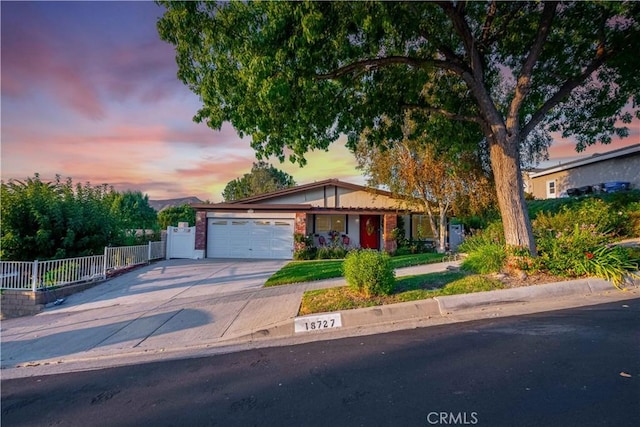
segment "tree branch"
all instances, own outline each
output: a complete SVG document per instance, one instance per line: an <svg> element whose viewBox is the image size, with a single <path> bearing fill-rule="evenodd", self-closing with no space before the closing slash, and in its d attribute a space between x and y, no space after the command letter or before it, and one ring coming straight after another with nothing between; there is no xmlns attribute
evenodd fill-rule
<svg viewBox="0 0 640 427"><path fill-rule="evenodd" d="M404 64L416 67L419 67L423 65L419 60L402 56L390 56L392 57L374 58L357 61L339 68L329 73L315 75L318 80L329 80L338 78L356 71L365 70L370 70L394 64Z"/></svg>
<svg viewBox="0 0 640 427"><path fill-rule="evenodd" d="M484 23L483 28L481 39L481 47L486 47L487 46L486 42L488 41L491 28L493 24L496 15L497 9L497 5L496 0L492 0L491 4Z"/></svg>
<svg viewBox="0 0 640 427"><path fill-rule="evenodd" d="M322 80L327 80L336 79L357 71L369 71L391 65L399 64L403 64L419 68L427 66L432 66L438 68L449 70L454 70L456 66L446 61L431 59L424 59L412 58L404 56L388 56L390 57L372 58L354 62L339 68L331 72L323 74L317 74L315 79Z"/></svg>
<svg viewBox="0 0 640 427"><path fill-rule="evenodd" d="M598 50L596 57L584 70L580 75L566 81L554 95L550 98L534 113L532 117L526 125L522 127L520 138L523 139L541 122L551 109L558 105L566 96L570 95L573 90L580 85L595 71L609 59L614 55L611 53L606 53L602 50Z"/></svg>
<svg viewBox="0 0 640 427"><path fill-rule="evenodd" d="M529 51L529 53L521 70L516 84L514 96L511 102L509 110L507 114L506 121L507 128L511 131L518 126L518 113L531 87L531 76L534 68L543 49L546 40L550 32L552 23L558 2L545 2L536 37Z"/></svg>

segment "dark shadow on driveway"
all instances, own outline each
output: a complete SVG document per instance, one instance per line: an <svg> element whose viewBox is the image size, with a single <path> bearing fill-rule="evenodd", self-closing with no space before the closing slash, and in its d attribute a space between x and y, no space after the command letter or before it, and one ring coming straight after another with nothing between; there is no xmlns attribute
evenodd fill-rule
<svg viewBox="0 0 640 427"><path fill-rule="evenodd" d="M179 309L123 321L87 327L75 327L74 329L23 340L19 339L2 340L2 369L30 362L70 355L91 350L96 348L118 344L127 343L126 348L135 348L148 338L154 335L162 328L162 334L169 333L201 326L213 322L213 318L204 311L192 309ZM185 321L179 322L170 322L178 315ZM30 335L38 334L33 331Z"/></svg>

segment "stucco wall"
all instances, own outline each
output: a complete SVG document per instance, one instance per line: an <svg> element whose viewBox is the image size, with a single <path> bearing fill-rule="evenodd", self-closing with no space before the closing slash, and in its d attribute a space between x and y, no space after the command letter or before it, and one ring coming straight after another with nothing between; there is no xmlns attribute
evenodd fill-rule
<svg viewBox="0 0 640 427"><path fill-rule="evenodd" d="M360 207L383 208L393 208L397 206L397 201L384 195L375 195L367 191L358 191L345 188L329 185L322 188L318 188L299 193L272 198L263 202L273 204L309 204L316 207Z"/></svg>
<svg viewBox="0 0 640 427"><path fill-rule="evenodd" d="M529 191L538 199L543 199L547 198L546 190L547 182L555 179L557 191L556 192L557 196L571 188L576 188L591 185L595 185L607 182L622 181L631 183L631 187L636 189L640 188L640 154L624 157L611 159L574 168L529 179Z"/></svg>

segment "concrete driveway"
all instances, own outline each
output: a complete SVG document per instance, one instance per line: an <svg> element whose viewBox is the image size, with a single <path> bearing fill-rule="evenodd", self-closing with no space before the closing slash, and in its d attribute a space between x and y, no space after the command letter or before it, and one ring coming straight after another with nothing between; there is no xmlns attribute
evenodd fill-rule
<svg viewBox="0 0 640 427"><path fill-rule="evenodd" d="M242 310L246 308L267 279L288 262L277 260L166 260L142 267L109 280L83 292L70 296L62 305L49 308L37 315L2 321L2 368L21 366L96 356L115 355L122 352L145 351L201 344L220 338L227 332ZM299 305L299 295L292 295L292 305Z"/></svg>
<svg viewBox="0 0 640 427"><path fill-rule="evenodd" d="M199 260L173 259L152 264L115 278L84 292L70 296L57 311L86 310L105 306L122 305L149 304L153 302L167 302L177 299L200 298L204 299L217 295L245 291L262 287L266 280L289 261L283 260L225 260L209 259Z"/></svg>

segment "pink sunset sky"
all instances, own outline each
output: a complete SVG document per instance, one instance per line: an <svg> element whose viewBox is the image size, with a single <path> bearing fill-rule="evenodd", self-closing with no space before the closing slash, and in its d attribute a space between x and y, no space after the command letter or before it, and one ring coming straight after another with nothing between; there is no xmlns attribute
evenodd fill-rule
<svg viewBox="0 0 640 427"><path fill-rule="evenodd" d="M139 190L155 199L194 196L214 202L222 201L221 193L228 182L248 172L256 158L247 138L241 140L228 123L218 132L191 120L200 105L198 98L178 80L173 47L160 40L156 28L156 21L163 10L153 2L16 2L1 1L1 174L2 180L27 178L37 172L44 180L53 179L56 174L73 178L74 182L109 183L119 190ZM308 163L303 169L288 162L281 164L274 158L272 165L291 174L299 184L332 178L360 184L366 182L342 139L331 145L329 152L308 153ZM579 156L605 152L640 142L640 124L635 121L630 137L607 146L592 146ZM559 140L549 149L552 164L577 157L573 143Z"/></svg>

